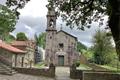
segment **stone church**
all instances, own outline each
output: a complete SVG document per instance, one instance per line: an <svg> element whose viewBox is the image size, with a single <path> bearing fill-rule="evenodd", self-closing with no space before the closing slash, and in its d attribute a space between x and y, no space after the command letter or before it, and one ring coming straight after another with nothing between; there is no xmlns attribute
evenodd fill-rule
<svg viewBox="0 0 120 80"><path fill-rule="evenodd" d="M51 62L52 63L57 66L69 66L73 64L75 62L79 60L79 53L76 51L77 47L77 37L74 36L62 30L58 31L56 29L56 20L57 18L56 13L54 7L50 8L48 8L47 19L46 37L46 41L45 56L45 61L48 66Z"/></svg>

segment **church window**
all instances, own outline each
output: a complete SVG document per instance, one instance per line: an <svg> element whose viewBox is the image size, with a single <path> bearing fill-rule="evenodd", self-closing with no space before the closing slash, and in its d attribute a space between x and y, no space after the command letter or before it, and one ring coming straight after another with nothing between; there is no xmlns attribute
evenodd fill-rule
<svg viewBox="0 0 120 80"><path fill-rule="evenodd" d="M62 48L64 47L63 43L59 43L59 47Z"/></svg>

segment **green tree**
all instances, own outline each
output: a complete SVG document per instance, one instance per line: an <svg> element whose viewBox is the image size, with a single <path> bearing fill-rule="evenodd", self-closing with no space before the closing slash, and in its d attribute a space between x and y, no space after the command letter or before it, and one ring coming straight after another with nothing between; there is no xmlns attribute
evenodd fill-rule
<svg viewBox="0 0 120 80"><path fill-rule="evenodd" d="M20 14L18 11L18 9L22 9L25 5L27 3L29 3L27 2L31 0L6 0L6 6L7 6L15 13L18 18Z"/></svg>
<svg viewBox="0 0 120 80"><path fill-rule="evenodd" d="M109 17L108 25L112 33L112 35L116 45L116 49L117 53L119 56L119 61L120 59L120 24L119 26L120 22L119 16L120 12L120 1L118 0L48 0L49 2L48 6L47 4L48 9L50 9L55 6L57 11L58 16L61 15L64 21L65 20L68 26L69 24L72 29L74 26L78 26L78 29L84 30L84 27L90 28L90 23L91 25L92 21L96 21L100 23L100 25L104 24L102 23L104 19L102 18L106 15L110 16Z"/></svg>
<svg viewBox="0 0 120 80"><path fill-rule="evenodd" d="M16 21L17 18L14 12L11 11L8 7L1 5L0 6L0 33L1 39L4 39L4 35L5 36L9 34L9 32L11 32L15 29Z"/></svg>
<svg viewBox="0 0 120 80"><path fill-rule="evenodd" d="M17 32L16 39L16 40L21 41L23 41L28 40L27 36L24 34L26 33L20 32L18 34Z"/></svg>
<svg viewBox="0 0 120 80"><path fill-rule="evenodd" d="M18 18L20 14L17 10L23 8L28 1L31 1L29 0L6 0L6 6L0 4L0 37L3 41L5 37L3 36L9 35L9 32L12 32L15 28L16 23Z"/></svg>
<svg viewBox="0 0 120 80"><path fill-rule="evenodd" d="M6 35L5 40L4 38L5 42L9 43L13 41L14 39L15 41L15 37L13 35L9 34L10 35Z"/></svg>
<svg viewBox="0 0 120 80"><path fill-rule="evenodd" d="M112 42L111 41L111 37L110 36L106 36L107 33L104 31L99 30L97 31L96 31L95 35L93 36L93 40L94 48L93 49L94 53L93 51L94 55L94 62L98 64L103 64L101 65L106 64L110 63L111 60L112 62L112 56L111 56L113 48Z"/></svg>
<svg viewBox="0 0 120 80"><path fill-rule="evenodd" d="M82 52L82 50L87 50L87 47L83 44L81 42L77 42L77 51Z"/></svg>
<svg viewBox="0 0 120 80"><path fill-rule="evenodd" d="M35 35L36 44L44 49L45 49L45 45L46 33L41 33L39 36Z"/></svg>

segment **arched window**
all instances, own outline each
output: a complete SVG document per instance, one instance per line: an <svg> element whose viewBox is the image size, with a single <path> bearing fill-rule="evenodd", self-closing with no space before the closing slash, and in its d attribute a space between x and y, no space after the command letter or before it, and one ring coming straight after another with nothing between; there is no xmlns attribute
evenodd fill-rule
<svg viewBox="0 0 120 80"><path fill-rule="evenodd" d="M52 27L54 26L54 22L51 18L49 26Z"/></svg>

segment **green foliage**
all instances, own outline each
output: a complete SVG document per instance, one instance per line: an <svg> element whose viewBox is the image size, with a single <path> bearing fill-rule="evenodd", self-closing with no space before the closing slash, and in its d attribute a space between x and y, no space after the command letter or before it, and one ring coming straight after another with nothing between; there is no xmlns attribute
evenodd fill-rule
<svg viewBox="0 0 120 80"><path fill-rule="evenodd" d="M24 34L26 33L20 32L18 34L17 32L16 39L16 40L21 41L23 41L28 40L27 36Z"/></svg>
<svg viewBox="0 0 120 80"><path fill-rule="evenodd" d="M81 52L85 52L82 50L87 50L87 47L83 44L81 42L77 42L77 51Z"/></svg>
<svg viewBox="0 0 120 80"><path fill-rule="evenodd" d="M44 49L45 49L45 45L46 33L41 33L37 38L37 35L35 35L36 44Z"/></svg>
<svg viewBox="0 0 120 80"><path fill-rule="evenodd" d="M84 54L84 55L87 59L89 62L93 62L93 56L94 58L93 54L94 56L93 51L94 50L92 50L89 48Z"/></svg>
<svg viewBox="0 0 120 80"><path fill-rule="evenodd" d="M92 70L92 68L84 64L80 64L80 66L76 69L85 70Z"/></svg>
<svg viewBox="0 0 120 80"><path fill-rule="evenodd" d="M93 42L94 46L93 51L94 49L94 62L98 64L103 64L101 65L105 64L109 64L112 60L112 56L111 56L113 48L111 40L111 37L110 36L106 36L106 32L105 31L101 31L99 29L93 37Z"/></svg>
<svg viewBox="0 0 120 80"><path fill-rule="evenodd" d="M15 37L14 36L9 34L10 35L6 35L5 40L4 38L5 42L9 43L13 41L14 39L15 41Z"/></svg>
<svg viewBox="0 0 120 80"><path fill-rule="evenodd" d="M6 4L14 13L15 11L16 16L19 17L20 13L16 10L21 9L22 9L28 1L31 1L29 0L6 0Z"/></svg>
<svg viewBox="0 0 120 80"><path fill-rule="evenodd" d="M17 18L14 12L11 11L8 7L1 5L0 6L0 33L1 37L5 37L4 36L9 34L9 32L12 32L15 28Z"/></svg>
<svg viewBox="0 0 120 80"><path fill-rule="evenodd" d="M80 61L76 61L75 63L76 67L79 67L80 63Z"/></svg>
<svg viewBox="0 0 120 80"><path fill-rule="evenodd" d="M120 68L117 68L117 66L115 64L114 67L107 65L101 65L101 67L108 69L108 70L120 72Z"/></svg>
<svg viewBox="0 0 120 80"><path fill-rule="evenodd" d="M40 63L33 65L37 68L44 68L45 67L45 63L44 62L40 62Z"/></svg>
<svg viewBox="0 0 120 80"><path fill-rule="evenodd" d="M102 25L104 14L105 16L108 12L107 13L108 9L107 11L108 5L108 0L61 0L63 1L59 0L49 0L49 4L47 5L55 5L57 12L63 19L63 21L66 21L68 26L69 24L72 29L74 26L78 26L78 29L84 30L85 27L90 28L90 25L88 25L92 23L92 21L96 21L100 20L100 24Z"/></svg>

